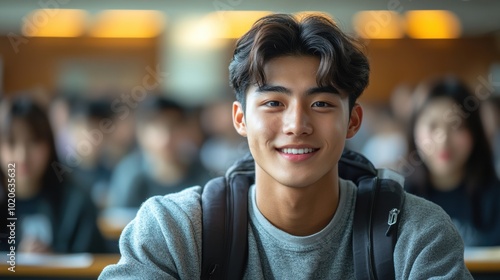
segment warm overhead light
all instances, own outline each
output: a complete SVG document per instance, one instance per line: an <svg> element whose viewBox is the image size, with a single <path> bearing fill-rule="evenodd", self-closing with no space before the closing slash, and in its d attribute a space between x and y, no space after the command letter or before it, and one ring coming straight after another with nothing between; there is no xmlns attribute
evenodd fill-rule
<svg viewBox="0 0 500 280"><path fill-rule="evenodd" d="M460 22L456 15L450 11L440 10L417 10L415 11L410 11L406 12L407 29L407 33L411 38L428 39L439 39L456 38L460 36L461 30Z"/></svg>
<svg viewBox="0 0 500 280"><path fill-rule="evenodd" d="M355 14L353 21L354 28L356 32L360 37L368 39L395 39L404 37L404 23L401 17L397 12L384 10L379 10L375 11L361 11Z"/></svg>
<svg viewBox="0 0 500 280"><path fill-rule="evenodd" d="M222 47L226 44L225 39L238 38L248 31L255 22L260 18L271 13L266 11L217 11L202 16L196 15L185 17L176 23L172 30L171 34L175 43L183 48L194 49L214 49Z"/></svg>
<svg viewBox="0 0 500 280"><path fill-rule="evenodd" d="M326 15L332 18L332 16L324 12L320 11L302 11L294 13L294 16L298 19L302 19L308 16L317 15Z"/></svg>
<svg viewBox="0 0 500 280"><path fill-rule="evenodd" d="M270 14L272 12L266 11L219 11L208 14L205 20L211 23L210 25L216 27L213 34L215 38L238 38L248 31L255 22L262 17Z"/></svg>
<svg viewBox="0 0 500 280"><path fill-rule="evenodd" d="M82 35L85 31L85 22L88 14L83 10L71 9L40 9L32 12L25 19L22 28L23 35L29 37L77 37Z"/></svg>
<svg viewBox="0 0 500 280"><path fill-rule="evenodd" d="M182 49L204 49L217 48L220 46L220 42L214 39L214 34L218 28L217 22L198 16L187 16L176 22L170 33L173 37L172 41Z"/></svg>
<svg viewBox="0 0 500 280"><path fill-rule="evenodd" d="M158 36L163 30L165 23L165 17L161 12L153 10L105 10L98 14L90 31L90 35L95 37L118 38L150 38Z"/></svg>

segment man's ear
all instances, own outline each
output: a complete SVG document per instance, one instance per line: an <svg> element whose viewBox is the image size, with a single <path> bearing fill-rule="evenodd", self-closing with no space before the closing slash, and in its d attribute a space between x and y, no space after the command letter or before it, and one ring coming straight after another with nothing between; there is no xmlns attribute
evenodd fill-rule
<svg viewBox="0 0 500 280"><path fill-rule="evenodd" d="M352 138L357 132L360 129L362 121L363 115L363 111L361 106L357 103L356 103L351 111L346 137L348 139Z"/></svg>
<svg viewBox="0 0 500 280"><path fill-rule="evenodd" d="M241 136L246 137L247 135L245 118L244 113L244 109L241 103L237 101L233 102L232 112L233 120L233 124L236 130Z"/></svg>

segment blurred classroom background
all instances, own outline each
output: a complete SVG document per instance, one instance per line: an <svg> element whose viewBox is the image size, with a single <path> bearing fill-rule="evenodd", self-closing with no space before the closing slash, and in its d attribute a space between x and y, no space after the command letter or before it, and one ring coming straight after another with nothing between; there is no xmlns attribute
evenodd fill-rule
<svg viewBox="0 0 500 280"><path fill-rule="evenodd" d="M77 187L87 194L96 210L95 223L105 244L97 251L66 249L55 253L93 253L90 262L85 254L74 257L75 266L55 270L51 267L19 265L20 277L96 277L102 266L118 260L118 238L122 229L134 216L141 203L150 196L176 191L192 185L202 185L210 178L221 175L237 159L249 151L245 140L234 131L231 120L231 104L234 98L228 82L228 66L235 42L257 19L271 12L301 13L320 12L330 14L341 28L364 42L371 65L370 84L360 99L365 115L361 131L347 142L347 147L363 153L378 167L389 167L404 173L409 172L407 134L412 111L425 98L426 82L433 79L453 76L467 85L473 94L470 105L480 112L497 171L500 175L500 101L500 1L427 1L393 0L375 1L221 0L209 1L139 0L135 1L27 0L0 2L0 101L26 96L44 111L52 127L57 161L48 167L69 188ZM496 251L492 270L500 273L500 251ZM469 266L481 273L482 264L471 261ZM37 264L44 260L26 257L25 262ZM9 276L4 261L0 275Z"/></svg>

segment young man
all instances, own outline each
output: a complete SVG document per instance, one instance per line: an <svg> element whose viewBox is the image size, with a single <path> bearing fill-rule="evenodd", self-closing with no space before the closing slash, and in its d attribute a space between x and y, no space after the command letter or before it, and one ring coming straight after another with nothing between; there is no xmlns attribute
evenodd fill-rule
<svg viewBox="0 0 500 280"><path fill-rule="evenodd" d="M276 14L261 19L238 42L229 68L231 84L235 90L237 101L233 106L233 122L237 131L248 139L249 147L255 161L255 183L249 190L248 255L244 275L245 279L355 279L352 251L353 219L357 186L352 182L338 178L338 164L346 139L354 136L361 125L362 111L356 100L368 83L369 67L367 59L352 39L342 33L329 18L321 16L307 17L299 21L290 15ZM194 187L177 194L150 199L142 207L135 220L126 227L120 241L122 257L118 264L107 267L101 275L101 279L141 278L146 279L198 279L201 273L202 223L200 199L201 187ZM451 279L472 279L463 261L463 244L449 217L438 207L428 202L406 194L398 239L394 252L395 275L397 279L428 279L432 277Z"/></svg>

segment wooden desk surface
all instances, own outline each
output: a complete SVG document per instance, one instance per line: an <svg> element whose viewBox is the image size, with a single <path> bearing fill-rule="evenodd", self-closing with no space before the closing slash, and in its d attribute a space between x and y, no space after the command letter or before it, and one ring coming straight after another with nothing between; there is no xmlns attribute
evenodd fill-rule
<svg viewBox="0 0 500 280"><path fill-rule="evenodd" d="M120 254L92 254L93 260L90 266L86 267L62 267L40 266L32 266L16 265L15 272L8 271L9 265L2 262L0 265L0 278L2 278L1 276L19 277L24 276L32 276L55 277L88 277L93 277L97 278L106 265L117 263L120 257Z"/></svg>
<svg viewBox="0 0 500 280"><path fill-rule="evenodd" d="M499 273L500 275L500 260L466 260L465 262L467 267L471 273Z"/></svg>
<svg viewBox="0 0 500 280"><path fill-rule="evenodd" d="M472 273L496 273L500 274L500 246L496 247L470 247L465 249L465 261L466 265L471 272Z"/></svg>
<svg viewBox="0 0 500 280"><path fill-rule="evenodd" d="M14 273L8 270L9 265L4 263L0 263L0 276L33 276L56 277L70 276L73 277L97 277L107 265L117 263L120 257L120 254L97 254L92 255L93 259L92 264L88 267L69 268L63 267L28 266L16 265L16 272ZM474 257L476 258L470 258L465 260L466 265L471 272L472 273L500 273L500 258L493 258L489 259Z"/></svg>
<svg viewBox="0 0 500 280"><path fill-rule="evenodd" d="M127 224L134 218L139 208L113 208L111 209L104 210L98 218L97 223L99 228L101 232L107 239L112 240L118 240L122 231Z"/></svg>

